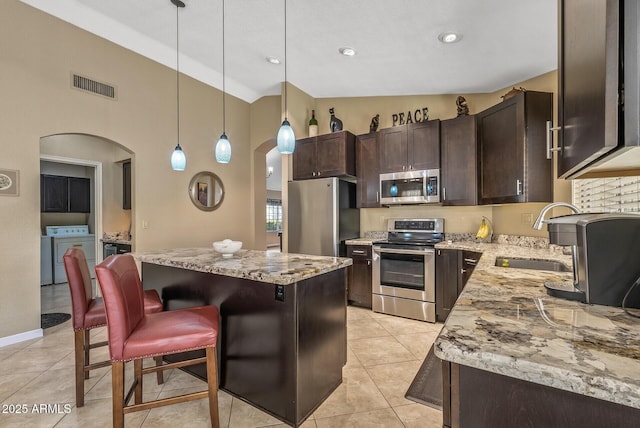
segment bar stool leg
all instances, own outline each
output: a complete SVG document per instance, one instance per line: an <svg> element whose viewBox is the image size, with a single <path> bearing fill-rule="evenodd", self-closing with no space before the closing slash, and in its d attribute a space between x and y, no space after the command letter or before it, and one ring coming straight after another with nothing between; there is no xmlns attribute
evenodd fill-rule
<svg viewBox="0 0 640 428"><path fill-rule="evenodd" d="M217 367L216 347L206 347L206 360L208 387L208 394L210 414L211 424L213 428L219 428L218 390Z"/></svg>
<svg viewBox="0 0 640 428"><path fill-rule="evenodd" d="M85 372L83 362L85 357L84 352L85 344L84 340L85 336L85 331L81 330L76 330L74 333L74 347L75 373L76 407L84 407L84 388ZM85 375L89 375L87 371Z"/></svg>
<svg viewBox="0 0 640 428"><path fill-rule="evenodd" d="M120 361L112 363L112 392L113 404L112 408L113 416L113 428L124 428L124 375L125 363Z"/></svg>

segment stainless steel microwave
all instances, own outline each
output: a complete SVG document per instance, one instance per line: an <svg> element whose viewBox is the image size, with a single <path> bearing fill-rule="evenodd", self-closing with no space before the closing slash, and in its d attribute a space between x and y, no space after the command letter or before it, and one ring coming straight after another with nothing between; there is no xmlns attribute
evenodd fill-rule
<svg viewBox="0 0 640 428"><path fill-rule="evenodd" d="M436 203L440 203L440 194L439 190L440 180L440 169L431 169L429 170L417 170L380 174L380 203L384 205L401 204L413 204Z"/></svg>

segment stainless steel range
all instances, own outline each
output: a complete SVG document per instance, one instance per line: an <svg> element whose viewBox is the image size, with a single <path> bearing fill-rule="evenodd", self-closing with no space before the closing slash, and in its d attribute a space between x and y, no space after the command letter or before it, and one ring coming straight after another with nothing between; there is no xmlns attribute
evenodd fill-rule
<svg viewBox="0 0 640 428"><path fill-rule="evenodd" d="M373 311L431 322L435 322L435 256L434 245L444 239L444 218L431 218L429 219L388 219L388 242L378 243L373 247L373 260L372 303Z"/></svg>

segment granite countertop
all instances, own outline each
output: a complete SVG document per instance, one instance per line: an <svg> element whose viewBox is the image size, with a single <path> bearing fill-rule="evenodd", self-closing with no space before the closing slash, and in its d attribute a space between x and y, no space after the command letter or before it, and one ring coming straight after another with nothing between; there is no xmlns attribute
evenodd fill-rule
<svg viewBox="0 0 640 428"><path fill-rule="evenodd" d="M130 233L127 231L122 231L120 232L104 232L101 240L103 243L122 244L131 245L132 242Z"/></svg>
<svg viewBox="0 0 640 428"><path fill-rule="evenodd" d="M556 260L571 266L571 256L562 254L560 247L543 249L501 244L486 244L471 242L443 242L435 247L478 251L484 253L449 316L435 344L435 354L443 360L633 407L640 407L640 321L626 314L619 308L596 305L589 305L548 296L543 285L544 281L566 281L572 279L573 274L499 267L494 266L496 256L504 256Z"/></svg>
<svg viewBox="0 0 640 428"><path fill-rule="evenodd" d="M242 249L235 253L229 258L223 258L221 253L216 252L211 248L183 248L181 249L170 249L133 253L134 258L142 262L174 267L246 279L274 284L287 285L352 265L352 260L348 258L342 258L249 250Z"/></svg>
<svg viewBox="0 0 640 428"><path fill-rule="evenodd" d="M382 241L382 239L368 238L353 238L355 239L351 239L345 240L345 244L348 245L372 245L376 242Z"/></svg>

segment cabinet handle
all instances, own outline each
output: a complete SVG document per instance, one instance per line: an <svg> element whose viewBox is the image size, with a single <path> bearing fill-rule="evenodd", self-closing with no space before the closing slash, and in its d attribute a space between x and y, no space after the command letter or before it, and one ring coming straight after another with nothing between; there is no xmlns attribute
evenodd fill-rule
<svg viewBox="0 0 640 428"><path fill-rule="evenodd" d="M446 189L444 186L442 189L443 197L443 201L447 200L446 199Z"/></svg>
<svg viewBox="0 0 640 428"><path fill-rule="evenodd" d="M314 177L316 176L316 172L314 170L312 173L313 178Z"/></svg>
<svg viewBox="0 0 640 428"><path fill-rule="evenodd" d="M464 258L464 262L468 264L476 266L475 265L477 264L477 260L469 258Z"/></svg>
<svg viewBox="0 0 640 428"><path fill-rule="evenodd" d="M317 176L320 176L321 174L321 173L319 170L317 173Z"/></svg>
<svg viewBox="0 0 640 428"><path fill-rule="evenodd" d="M380 201L379 196L379 191L376 191L376 202L379 202Z"/></svg>
<svg viewBox="0 0 640 428"><path fill-rule="evenodd" d="M460 272L462 274L463 274L467 272L467 270L466 269L462 269L461 267Z"/></svg>
<svg viewBox="0 0 640 428"><path fill-rule="evenodd" d="M367 265L371 266L369 265L371 265L371 260L367 260Z"/></svg>
<svg viewBox="0 0 640 428"><path fill-rule="evenodd" d="M562 126L552 127L552 121L546 121L546 159L552 159L552 152L557 152L561 151L561 147L553 147L552 138L552 131L556 131L562 129Z"/></svg>
<svg viewBox="0 0 640 428"><path fill-rule="evenodd" d="M404 164L402 168L403 170L404 172L406 170L406 166Z"/></svg>
<svg viewBox="0 0 640 428"><path fill-rule="evenodd" d="M84 245L80 243L75 243L77 244L73 244L73 247L81 247Z"/></svg>
<svg viewBox="0 0 640 428"><path fill-rule="evenodd" d="M362 250L353 250L352 253L355 254L359 254L363 255L367 253L366 252Z"/></svg>
<svg viewBox="0 0 640 428"><path fill-rule="evenodd" d="M517 195L521 195L522 193L522 181L519 179L517 179L516 182L516 193Z"/></svg>

